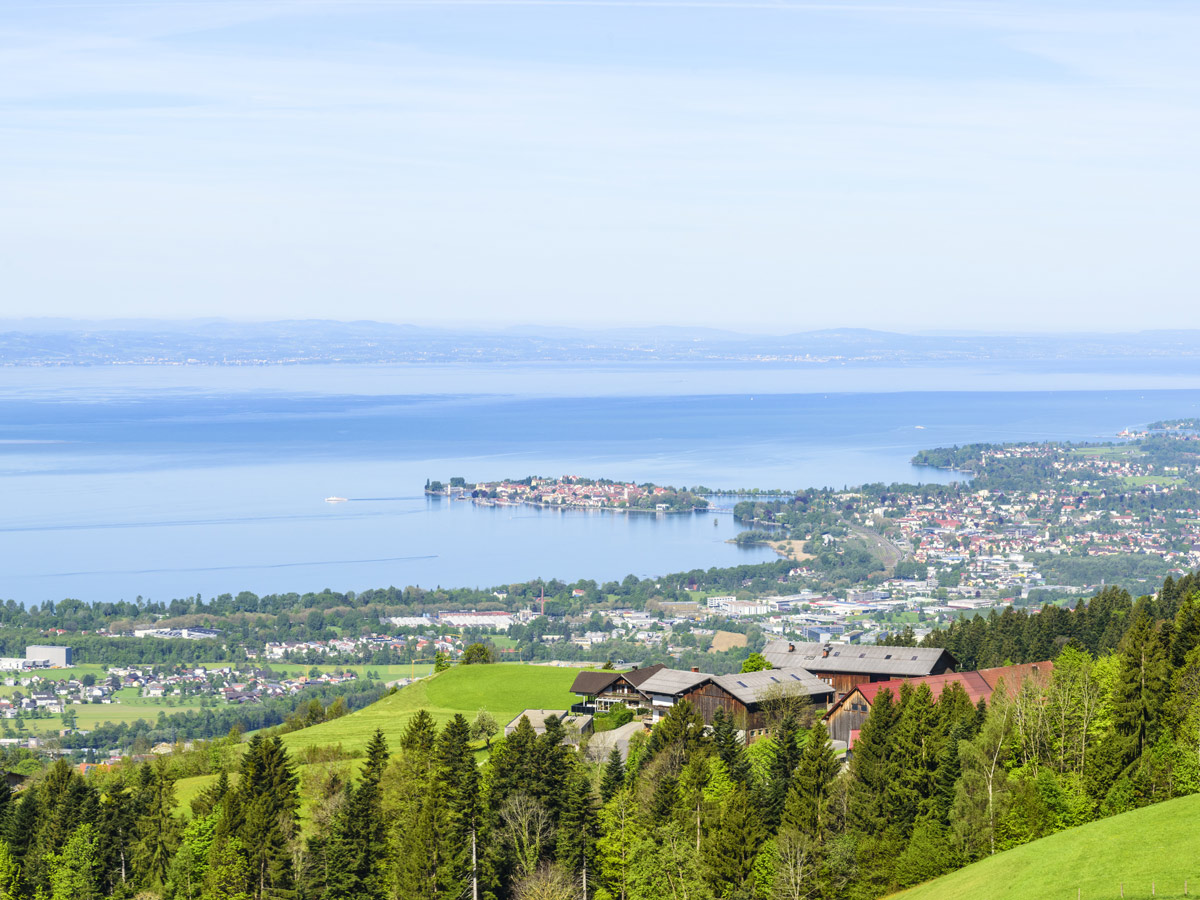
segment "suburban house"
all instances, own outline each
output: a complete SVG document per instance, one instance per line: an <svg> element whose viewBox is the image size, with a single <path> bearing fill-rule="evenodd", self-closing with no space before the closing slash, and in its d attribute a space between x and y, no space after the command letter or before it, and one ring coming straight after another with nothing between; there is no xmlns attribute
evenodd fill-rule
<svg viewBox="0 0 1200 900"><path fill-rule="evenodd" d="M604 713L617 703L623 703L632 709L647 705L647 698L640 688L645 681L666 668L662 663L643 668L634 667L631 671L622 672L604 671L579 673L569 690L584 700L572 707L572 712L589 713Z"/></svg>
<svg viewBox="0 0 1200 900"><path fill-rule="evenodd" d="M950 684L959 684L973 704L980 700L989 701L999 685L1003 683L1008 693L1015 694L1027 678L1048 678L1053 668L1051 661L1037 663L1017 665L965 672L953 672L917 678L872 682L857 685L834 704L825 715L831 739L844 742L851 747L870 713L871 707L878 694L887 688L897 698L903 683L914 688L921 684L928 684L936 701Z"/></svg>
<svg viewBox="0 0 1200 900"><path fill-rule="evenodd" d="M925 677L955 671L956 661L946 650L939 648L918 648L879 646L837 643L797 642L785 640L769 641L761 654L776 669L804 669L832 687L836 694L835 699L840 699L860 684Z"/></svg>
<svg viewBox="0 0 1200 900"><path fill-rule="evenodd" d="M658 721L675 703L688 700L702 716L706 725L711 725L718 709L724 709L751 740L767 732L771 702L782 703L798 696L810 701L820 710L833 700L834 690L828 684L801 670L742 673L718 676L693 670L689 672L666 669L645 680L641 689L649 698L653 721Z"/></svg>

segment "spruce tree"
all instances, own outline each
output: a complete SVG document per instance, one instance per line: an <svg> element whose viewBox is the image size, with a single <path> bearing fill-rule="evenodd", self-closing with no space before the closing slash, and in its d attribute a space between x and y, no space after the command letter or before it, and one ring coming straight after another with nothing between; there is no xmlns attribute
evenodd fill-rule
<svg viewBox="0 0 1200 900"><path fill-rule="evenodd" d="M470 726L461 714L456 714L443 730L437 741L435 786L444 802L445 822L441 835L441 850L439 855L443 863L437 882L455 893L467 893L472 879L479 877L474 860L478 854L477 837L481 814L478 770L470 744Z"/></svg>
<svg viewBox="0 0 1200 900"><path fill-rule="evenodd" d="M798 725L792 712L788 709L774 731L774 745L769 768L769 779L766 785L762 806L764 819L768 827L773 830L779 826L792 784L792 778L799 760L800 752L798 744Z"/></svg>
<svg viewBox="0 0 1200 900"><path fill-rule="evenodd" d="M928 685L922 683L914 690L904 690L906 695L893 738L892 757L894 763L887 793L889 816L892 822L900 827L907 837L919 815L928 812L935 789L934 785L938 759L944 740L941 730L941 719L935 707L932 693Z"/></svg>
<svg viewBox="0 0 1200 900"><path fill-rule="evenodd" d="M830 801L834 784L842 766L835 755L824 722L818 719L809 732L797 766L782 817L782 825L818 840L823 836L828 826Z"/></svg>
<svg viewBox="0 0 1200 900"><path fill-rule="evenodd" d="M718 896L739 896L747 886L758 851L766 832L762 817L745 789L738 787L725 803L713 810L700 856L705 879Z"/></svg>
<svg viewBox="0 0 1200 900"><path fill-rule="evenodd" d="M158 756L151 767L152 778L144 800L144 812L138 823L138 842L135 849L136 866L145 884L155 887L164 885L172 857L178 846L180 821L175 816L176 799L173 775L168 771L166 757Z"/></svg>
<svg viewBox="0 0 1200 900"><path fill-rule="evenodd" d="M619 749L615 745L611 750L600 784L600 798L602 803L607 803L624 784L625 776L625 769Z"/></svg>
<svg viewBox="0 0 1200 900"><path fill-rule="evenodd" d="M237 806L242 813L237 835L249 856L250 889L256 898L262 898L265 894L291 890L294 878L291 860L290 843L295 833L298 807L297 776L279 737L267 738L256 735L251 741L243 758L242 777L238 787L236 803L224 806Z"/></svg>
<svg viewBox="0 0 1200 900"><path fill-rule="evenodd" d="M380 784L389 753L382 733L378 728L367 745L367 759L357 787L346 786L346 796L331 834L309 845L320 861L320 873L324 897L351 900L380 900L385 894L383 864L386 848L386 826L383 818Z"/></svg>
<svg viewBox="0 0 1200 900"><path fill-rule="evenodd" d="M1127 768L1157 740L1160 714L1165 698L1168 679L1167 649L1163 644L1160 630L1155 629L1145 602L1139 601L1120 649L1121 668L1114 694L1114 726L1118 741L1118 759Z"/></svg>
<svg viewBox="0 0 1200 900"><path fill-rule="evenodd" d="M596 806L589 779L581 767L576 763L565 786L565 796L560 815L556 848L556 856L559 864L566 868L582 887L595 877L595 844L598 834L598 822Z"/></svg>
<svg viewBox="0 0 1200 900"><path fill-rule="evenodd" d="M215 811L230 789L228 774L222 769L216 781L199 793L190 803L193 819L203 818L210 815Z"/></svg>
<svg viewBox="0 0 1200 900"><path fill-rule="evenodd" d="M731 778L744 787L750 787L751 775L751 767L744 742L732 716L722 708L713 715L712 738L716 751L724 763Z"/></svg>

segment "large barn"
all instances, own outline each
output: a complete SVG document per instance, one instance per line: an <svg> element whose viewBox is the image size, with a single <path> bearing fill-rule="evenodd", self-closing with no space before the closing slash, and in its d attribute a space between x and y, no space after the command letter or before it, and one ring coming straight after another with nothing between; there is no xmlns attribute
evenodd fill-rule
<svg viewBox="0 0 1200 900"><path fill-rule="evenodd" d="M1014 693L1020 689L1026 678L1048 678L1054 664L1048 661L1038 663L1017 665L957 673L949 673L919 678L859 684L833 704L825 716L831 739L845 742L851 746L869 715L875 699L882 690L889 690L894 697L898 697L902 685L906 683L915 688L922 683L928 685L936 701L950 684L959 684L973 704L980 700L989 701L1002 682L1007 692Z"/></svg>
<svg viewBox="0 0 1200 900"><path fill-rule="evenodd" d="M956 661L946 650L939 648L918 648L778 640L768 642L762 654L775 669L803 668L835 689L836 699L840 699L859 684L931 676L956 671Z"/></svg>
<svg viewBox="0 0 1200 900"><path fill-rule="evenodd" d="M766 732L773 703L782 704L797 699L810 702L819 713L833 700L834 688L802 670L743 673L718 676L694 671L690 672L667 669L657 673L642 684L641 689L649 697L654 719L658 719L679 701L687 700L700 712L706 724L711 725L718 709L722 709L732 716L739 730L745 731L749 740Z"/></svg>

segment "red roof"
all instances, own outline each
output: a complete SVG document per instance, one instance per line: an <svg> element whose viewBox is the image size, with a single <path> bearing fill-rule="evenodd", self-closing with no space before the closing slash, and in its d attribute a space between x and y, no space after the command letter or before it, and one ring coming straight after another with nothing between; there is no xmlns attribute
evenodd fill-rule
<svg viewBox="0 0 1200 900"><path fill-rule="evenodd" d="M951 683L960 683L973 703L991 696L992 686L977 672L961 672L906 679L898 679L857 685L856 690L871 704L879 692L885 689L890 690L894 698L898 697L902 684L907 683L914 688L921 684L928 684L935 700L939 698L943 690Z"/></svg>
<svg viewBox="0 0 1200 900"><path fill-rule="evenodd" d="M890 690L894 698L898 697L902 685L907 683L912 689L924 683L929 686L935 702L950 683L960 684L972 702L976 703L981 699L988 700L1002 679L1007 690L1014 694L1029 675L1049 674L1053 667L1053 662L1046 661L1037 663L1025 664L971 671L859 684L831 709L830 713L839 708L846 699L857 691L870 705L882 689Z"/></svg>

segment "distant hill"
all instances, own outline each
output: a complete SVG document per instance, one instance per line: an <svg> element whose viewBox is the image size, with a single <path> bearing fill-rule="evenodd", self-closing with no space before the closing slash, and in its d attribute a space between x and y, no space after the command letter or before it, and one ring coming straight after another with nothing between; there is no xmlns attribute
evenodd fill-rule
<svg viewBox="0 0 1200 900"><path fill-rule="evenodd" d="M906 900L1041 900L1120 898L1123 883L1125 898L1151 898L1153 888L1156 899L1184 897L1185 878L1189 896L1200 894L1200 794L1162 803L1067 830L1002 853L891 897Z"/></svg>
<svg viewBox="0 0 1200 900"><path fill-rule="evenodd" d="M178 320L86 320L30 318L0 320L0 365L104 365L155 364L230 365L429 362L555 362L588 363L648 361L736 362L822 364L904 365L981 361L1176 360L1200 357L1200 331L1152 331L1124 334L904 334L864 329L832 329L786 334L751 334L686 326L638 327L603 329L527 326L498 329L451 329L366 321L304 320L242 322L214 319Z"/></svg>

